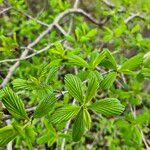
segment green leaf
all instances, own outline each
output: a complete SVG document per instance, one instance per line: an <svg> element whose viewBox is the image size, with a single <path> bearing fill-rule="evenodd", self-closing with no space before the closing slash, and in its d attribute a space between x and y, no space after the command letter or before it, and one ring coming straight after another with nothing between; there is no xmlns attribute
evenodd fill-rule
<svg viewBox="0 0 150 150"><path fill-rule="evenodd" d="M114 116L119 115L124 111L125 107L121 104L119 100L115 98L105 98L107 99L102 99L97 102L94 103L89 106L89 108L96 112L106 116Z"/></svg>
<svg viewBox="0 0 150 150"><path fill-rule="evenodd" d="M150 78L150 69L148 68L143 68L141 71L142 75L145 77Z"/></svg>
<svg viewBox="0 0 150 150"><path fill-rule="evenodd" d="M134 33L140 30L140 25L138 24L132 28L131 33Z"/></svg>
<svg viewBox="0 0 150 150"><path fill-rule="evenodd" d="M103 49L106 51L106 55L108 59L111 63L114 69L117 69L117 63L114 57L110 52L108 49Z"/></svg>
<svg viewBox="0 0 150 150"><path fill-rule="evenodd" d="M27 120L29 119L26 112L24 105L21 99L8 87L7 87L3 89L5 95L4 96L2 100L3 103L10 113L15 117L23 119L27 119Z"/></svg>
<svg viewBox="0 0 150 150"><path fill-rule="evenodd" d="M51 82L54 78L55 77L58 70L58 67L54 66L50 67L48 74L46 76L46 82L47 84Z"/></svg>
<svg viewBox="0 0 150 150"><path fill-rule="evenodd" d="M87 109L84 109L84 119L86 128L89 129L91 128L91 124L92 120L91 122L91 117Z"/></svg>
<svg viewBox="0 0 150 150"><path fill-rule="evenodd" d="M97 90L99 86L98 80L97 80L96 76L94 76L90 78L88 83L88 87L86 93L85 99L85 103L89 102L96 94Z"/></svg>
<svg viewBox="0 0 150 150"><path fill-rule="evenodd" d="M35 141L36 135L36 133L33 128L32 125L28 124L24 129L26 138L30 137L28 140L31 142Z"/></svg>
<svg viewBox="0 0 150 150"><path fill-rule="evenodd" d="M116 72L111 72L106 76L105 77L100 84L103 89L108 89L112 86L114 81L115 81L117 74Z"/></svg>
<svg viewBox="0 0 150 150"><path fill-rule="evenodd" d="M92 78L94 75L96 77L98 82L100 83L103 79L103 77L101 73L96 70L93 71L93 70L89 72L88 78Z"/></svg>
<svg viewBox="0 0 150 150"><path fill-rule="evenodd" d="M47 143L49 147L56 141L56 135L57 137L55 129L53 127L48 121L49 120L44 120L44 122L46 129L45 131L41 133L40 137L37 139L37 143L40 144L42 144Z"/></svg>
<svg viewBox="0 0 150 150"><path fill-rule="evenodd" d="M57 109L54 113L54 115L53 113L50 119L51 122L55 124L57 123L66 122L67 121L77 114L80 108L81 107L73 105L71 106L65 106Z"/></svg>
<svg viewBox="0 0 150 150"><path fill-rule="evenodd" d="M34 86L35 85L31 82L23 79L18 79L20 78L13 80L12 84L13 84L14 89L21 90L33 90Z"/></svg>
<svg viewBox="0 0 150 150"><path fill-rule="evenodd" d="M143 60L143 54L139 54L131 58L124 62L119 70L119 71L124 72L122 71L128 70L133 71L134 70L142 64Z"/></svg>
<svg viewBox="0 0 150 150"><path fill-rule="evenodd" d="M125 24L121 24L119 27L114 30L114 33L116 37L118 37L122 35L126 30L126 25Z"/></svg>
<svg viewBox="0 0 150 150"><path fill-rule="evenodd" d="M81 80L77 77L71 74L69 74L65 76L65 85L70 95L72 96L78 101L82 103L83 101L83 97L82 84Z"/></svg>
<svg viewBox="0 0 150 150"><path fill-rule="evenodd" d="M61 43L59 42L55 42L55 46L57 51L60 55L62 55L66 52L65 51Z"/></svg>
<svg viewBox="0 0 150 150"><path fill-rule="evenodd" d="M83 135L85 130L85 126L84 115L83 109L82 107L76 117L73 127L73 130L72 135L73 141L78 142L76 141L80 141L80 140Z"/></svg>
<svg viewBox="0 0 150 150"><path fill-rule="evenodd" d="M91 38L95 36L97 33L97 29L93 29L89 31L86 36L87 38Z"/></svg>
<svg viewBox="0 0 150 150"><path fill-rule="evenodd" d="M13 124L12 125L15 130L16 130L19 135L21 135L21 138L22 136L25 140L25 131L23 130L23 126L15 121L11 123Z"/></svg>
<svg viewBox="0 0 150 150"><path fill-rule="evenodd" d="M69 62L73 65L75 65L81 67L89 68L89 66L87 62L82 58L76 55L72 55L70 56L69 57Z"/></svg>
<svg viewBox="0 0 150 150"><path fill-rule="evenodd" d="M34 117L37 118L43 117L44 116L48 114L52 109L56 101L55 95L52 93L50 93L46 95L37 107L34 113Z"/></svg>
<svg viewBox="0 0 150 150"><path fill-rule="evenodd" d="M53 132L49 131L45 133L43 135L37 139L37 144L43 144L48 142L50 147L56 140L56 134Z"/></svg>
<svg viewBox="0 0 150 150"><path fill-rule="evenodd" d="M100 63L106 56L106 51L104 50L93 60L92 65L92 67L93 69L97 67Z"/></svg>
<svg viewBox="0 0 150 150"><path fill-rule="evenodd" d="M12 127L14 126L8 125L10 126L6 126L2 128L0 128L0 147L3 147L4 146L11 141L18 135L17 131Z"/></svg>

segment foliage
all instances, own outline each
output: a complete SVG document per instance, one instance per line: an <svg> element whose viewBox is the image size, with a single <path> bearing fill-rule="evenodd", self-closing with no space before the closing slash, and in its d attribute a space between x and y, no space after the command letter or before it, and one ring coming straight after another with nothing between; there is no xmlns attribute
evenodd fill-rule
<svg viewBox="0 0 150 150"><path fill-rule="evenodd" d="M0 89L0 147L4 150L9 142L13 142L13 149L74 149L93 150L98 149L121 150L131 149L136 150L149 149L150 117L150 81L150 57L148 56L150 47L150 41L149 36L150 27L149 22L150 6L147 0L134 0L130 1L126 0L121 1L117 0L112 0L112 4L104 0L85 1L81 0L78 7L72 10L79 10L70 15L74 4L72 1L54 0L43 0L41 6L39 0L33 3L32 0L8 0L7 2L0 0L0 83L5 81L7 74L9 75L7 84ZM22 53L26 56L34 56L22 60L18 60ZM44 8L38 8L41 10L36 14L38 6L42 7L48 2L49 4ZM1 14L1 8L12 7ZM59 20L63 12L69 11L68 15L67 13ZM40 52L45 46L50 46L45 50ZM99 20L105 23L103 25L99 24ZM136 18L131 16L137 12ZM36 10L30 10L35 7ZM16 65L12 66L15 61ZM12 71L13 67L16 70Z"/></svg>

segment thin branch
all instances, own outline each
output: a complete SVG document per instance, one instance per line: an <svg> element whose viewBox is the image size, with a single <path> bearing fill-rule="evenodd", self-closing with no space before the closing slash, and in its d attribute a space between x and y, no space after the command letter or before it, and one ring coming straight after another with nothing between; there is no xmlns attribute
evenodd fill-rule
<svg viewBox="0 0 150 150"><path fill-rule="evenodd" d="M50 44L40 50L33 50L36 52L32 54L22 58L12 59L8 59L0 61L0 63L8 62L12 62L25 60L33 57L34 56L44 52L45 50L46 52L49 48L54 46L56 44L52 43L53 44ZM60 41L58 42L60 42L64 41L62 40Z"/></svg>
<svg viewBox="0 0 150 150"><path fill-rule="evenodd" d="M18 10L14 8L14 10L15 10L20 13L32 20L33 20L41 25L48 27L50 25L48 24L43 22L37 19L26 13L21 11L22 10Z"/></svg>
<svg viewBox="0 0 150 150"><path fill-rule="evenodd" d="M68 33L58 24L55 25L60 32L64 35L67 36Z"/></svg>
<svg viewBox="0 0 150 150"><path fill-rule="evenodd" d="M150 52L149 52L144 55L144 59L149 58L150 58Z"/></svg>
<svg viewBox="0 0 150 150"><path fill-rule="evenodd" d="M111 9L114 9L115 7L115 5L111 3L107 0L102 0L103 3ZM120 7L118 11L119 12L121 13L125 11L123 7Z"/></svg>
<svg viewBox="0 0 150 150"><path fill-rule="evenodd" d="M127 24L128 23L134 19L135 18L145 19L146 18L141 15L139 14L141 13L131 13L129 17L127 19L126 18L124 22ZM111 3L107 0L102 0L103 3L111 9L115 9L116 8L114 4ZM120 13L125 12L125 9L122 7L120 7L118 11Z"/></svg>
<svg viewBox="0 0 150 150"><path fill-rule="evenodd" d="M0 10L0 15L3 14L11 9L12 9L11 5L10 7L6 8L1 11Z"/></svg>
<svg viewBox="0 0 150 150"><path fill-rule="evenodd" d="M144 17L139 14L141 13L134 13L136 14L132 13L127 19L126 18L124 22L126 23L126 24L133 20L135 18L146 19Z"/></svg>

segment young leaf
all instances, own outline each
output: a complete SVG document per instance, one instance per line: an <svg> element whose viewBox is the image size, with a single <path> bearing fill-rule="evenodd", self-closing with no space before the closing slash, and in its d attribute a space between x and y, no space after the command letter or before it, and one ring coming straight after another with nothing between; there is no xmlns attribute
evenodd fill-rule
<svg viewBox="0 0 150 150"><path fill-rule="evenodd" d="M92 65L93 70L95 68L96 68L105 57L106 55L106 51L104 50L93 60Z"/></svg>
<svg viewBox="0 0 150 150"><path fill-rule="evenodd" d="M88 78L92 78L94 75L96 77L98 82L100 83L103 79L103 77L101 73L96 70L93 71L93 70L89 72Z"/></svg>
<svg viewBox="0 0 150 150"><path fill-rule="evenodd" d="M82 103L83 101L83 97L82 84L81 80L77 77L71 74L69 74L65 76L65 85L70 95L72 96L77 100Z"/></svg>
<svg viewBox="0 0 150 150"><path fill-rule="evenodd" d="M28 119L28 117L23 103L21 99L8 87L7 87L3 89L5 95L4 96L2 100L3 103L10 113L15 117L23 119Z"/></svg>
<svg viewBox="0 0 150 150"><path fill-rule="evenodd" d="M105 98L107 99L102 99L97 102L94 103L89 106L89 108L96 112L106 116L114 116L119 115L124 111L125 107L121 104L119 100L115 98Z"/></svg>
<svg viewBox="0 0 150 150"><path fill-rule="evenodd" d="M56 140L56 134L53 132L49 131L47 132L37 139L37 143L39 144L43 144L48 142L49 146L51 146Z"/></svg>
<svg viewBox="0 0 150 150"><path fill-rule="evenodd" d="M142 64L143 60L143 54L139 54L135 56L124 62L119 70L119 71L123 72L121 71L128 70L133 71L134 70Z"/></svg>
<svg viewBox="0 0 150 150"><path fill-rule="evenodd" d="M36 132L35 132L33 127L31 127L33 126L29 124L23 129L25 130L25 134L26 138L30 137L30 139L27 139L31 142L35 141L36 136Z"/></svg>
<svg viewBox="0 0 150 150"><path fill-rule="evenodd" d="M76 117L73 127L72 137L75 142L79 141L83 135L85 130L85 126L84 115L83 109L82 107Z"/></svg>
<svg viewBox="0 0 150 150"><path fill-rule="evenodd" d="M93 77L89 79L88 86L86 93L85 99L85 103L89 102L95 95L99 86L98 80L97 80L96 76L93 76Z"/></svg>
<svg viewBox="0 0 150 150"><path fill-rule="evenodd" d="M56 141L56 135L57 137L55 129L53 127L49 122L48 120L44 120L44 122L46 129L45 131L41 133L41 136L37 139L37 143L40 144L42 144L47 143L49 147Z"/></svg>
<svg viewBox="0 0 150 150"><path fill-rule="evenodd" d="M106 51L106 55L108 59L111 63L111 64L115 70L116 68L117 70L117 63L115 59L108 49L103 49Z"/></svg>
<svg viewBox="0 0 150 150"><path fill-rule="evenodd" d="M70 119L77 114L80 108L79 106L71 105L73 106L68 106L62 107L56 110L52 116L51 115L50 121L55 124L68 121Z"/></svg>
<svg viewBox="0 0 150 150"><path fill-rule="evenodd" d="M91 125L91 121L92 123L91 118L91 117L88 111L86 110L88 109L84 109L84 117L85 125L87 129L90 129Z"/></svg>
<svg viewBox="0 0 150 150"><path fill-rule="evenodd" d="M52 108L54 105L56 101L55 95L52 93L50 93L46 95L37 107L34 113L34 117L37 118L43 117L44 116L48 114L52 109Z"/></svg>
<svg viewBox="0 0 150 150"><path fill-rule="evenodd" d="M95 36L97 33L97 29L93 29L89 31L86 36L87 38L91 38Z"/></svg>
<svg viewBox="0 0 150 150"><path fill-rule="evenodd" d="M112 85L116 78L117 74L116 72L112 72L110 73L102 80L101 84L100 84L103 89L109 89Z"/></svg>
<svg viewBox="0 0 150 150"><path fill-rule="evenodd" d="M17 89L21 90L19 89L23 90L21 89L26 90L30 89L30 86L28 85L28 81L23 79L15 79L14 81L13 79L12 85L13 83L13 87L16 89Z"/></svg>
<svg viewBox="0 0 150 150"><path fill-rule="evenodd" d="M47 84L51 82L54 78L55 77L58 70L58 68L59 67L54 66L50 67L49 71L46 77L46 82Z"/></svg>
<svg viewBox="0 0 150 150"><path fill-rule="evenodd" d="M16 130L10 125L8 126L6 126L2 128L0 128L0 147L3 147L4 146L15 138L18 134Z"/></svg>
<svg viewBox="0 0 150 150"><path fill-rule="evenodd" d="M76 55L73 55L69 56L69 62L74 65L82 67L89 68L89 66L87 62L82 58Z"/></svg>

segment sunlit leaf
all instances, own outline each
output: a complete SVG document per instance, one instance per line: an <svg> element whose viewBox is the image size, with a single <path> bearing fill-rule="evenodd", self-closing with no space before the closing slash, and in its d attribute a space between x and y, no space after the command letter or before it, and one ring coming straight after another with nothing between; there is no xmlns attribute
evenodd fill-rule
<svg viewBox="0 0 150 150"><path fill-rule="evenodd" d="M124 111L125 107L121 104L119 100L115 98L108 98L104 99L101 99L94 103L89 106L89 108L96 112L106 116L114 116L119 115Z"/></svg>
<svg viewBox="0 0 150 150"><path fill-rule="evenodd" d="M43 117L44 116L48 114L52 109L56 101L55 95L52 93L50 93L46 95L45 96L38 106L37 107L34 113L34 117L37 118Z"/></svg>
<svg viewBox="0 0 150 150"><path fill-rule="evenodd" d="M55 114L52 114L51 118L50 116L50 121L55 124L68 121L70 119L75 116L78 112L80 108L81 107L73 105L71 106L65 106L57 109L54 113Z"/></svg>
<svg viewBox="0 0 150 150"><path fill-rule="evenodd" d="M74 98L80 102L83 102L83 97L82 84L81 80L76 76L71 74L69 74L65 76L65 85L70 95L74 97Z"/></svg>
<svg viewBox="0 0 150 150"><path fill-rule="evenodd" d="M22 101L18 96L19 95L17 95L8 87L7 87L3 89L5 95L4 96L2 100L3 103L10 113L15 117L23 119L28 119L28 118L24 105Z"/></svg>

